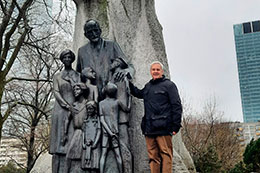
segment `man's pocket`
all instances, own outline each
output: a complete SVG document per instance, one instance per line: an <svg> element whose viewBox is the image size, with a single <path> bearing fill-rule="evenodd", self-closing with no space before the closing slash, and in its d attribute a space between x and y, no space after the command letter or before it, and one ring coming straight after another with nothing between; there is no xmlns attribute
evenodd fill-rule
<svg viewBox="0 0 260 173"><path fill-rule="evenodd" d="M162 129L166 129L167 127L167 121L168 123L167 117L169 116L165 115L153 115L151 118L151 125L153 129L159 129L157 130Z"/></svg>

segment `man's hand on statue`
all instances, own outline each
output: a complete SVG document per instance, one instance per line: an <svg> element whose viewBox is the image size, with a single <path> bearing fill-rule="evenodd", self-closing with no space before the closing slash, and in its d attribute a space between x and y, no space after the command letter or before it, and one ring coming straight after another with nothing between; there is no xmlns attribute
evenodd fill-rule
<svg viewBox="0 0 260 173"><path fill-rule="evenodd" d="M123 71L118 71L117 73L116 71L115 77L115 81L120 82L118 81L123 81L125 76L126 76L125 72Z"/></svg>
<svg viewBox="0 0 260 173"><path fill-rule="evenodd" d="M172 134L175 135L176 135L176 132L173 131Z"/></svg>

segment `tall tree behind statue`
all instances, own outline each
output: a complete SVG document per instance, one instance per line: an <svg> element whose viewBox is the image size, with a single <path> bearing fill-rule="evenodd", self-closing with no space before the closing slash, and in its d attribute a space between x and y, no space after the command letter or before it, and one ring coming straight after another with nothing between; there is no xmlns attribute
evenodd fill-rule
<svg viewBox="0 0 260 173"><path fill-rule="evenodd" d="M103 31L103 37L116 41L120 46L124 53L134 66L138 74L142 74L144 75L135 76L134 80L137 86L141 87L150 79L149 70L149 64L156 60L163 62L165 69L165 74L169 76L168 66L162 34L162 28L158 21L155 13L154 2L153 0L121 0L113 1L101 0L97 1L85 0L74 0L77 8L74 37L74 51L77 52L78 48L85 44L87 41L83 36L83 28L85 21L91 18L98 20ZM137 100L133 100L133 105L131 112L129 133L130 131L130 145L132 150L134 166L133 172L148 172L148 159L146 155L145 140L141 133L140 122L143 115L143 111L142 104ZM190 156L181 140L181 136L177 135L174 139L174 161L174 171L182 170L183 172L194 171L194 167Z"/></svg>

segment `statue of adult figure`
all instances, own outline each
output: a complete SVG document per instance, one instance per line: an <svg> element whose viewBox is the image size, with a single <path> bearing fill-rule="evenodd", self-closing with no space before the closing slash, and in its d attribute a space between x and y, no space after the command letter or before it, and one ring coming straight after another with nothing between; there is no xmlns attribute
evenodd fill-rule
<svg viewBox="0 0 260 173"><path fill-rule="evenodd" d="M75 102L75 97L74 99L72 84L80 82L80 74L72 69L72 64L75 59L74 53L70 50L64 50L60 55L60 59L64 65L64 70L54 75L53 82L53 90L55 99L56 99L51 120L50 144L49 153L53 155L52 160L52 173L64 173L66 155L68 144L74 132L72 123L69 122L69 113L76 111L73 107L73 103ZM68 127L65 127L67 123Z"/></svg>
<svg viewBox="0 0 260 173"><path fill-rule="evenodd" d="M117 43L113 41L104 40L101 36L102 31L97 21L91 19L87 20L84 26L84 34L87 39L88 37L89 43L79 48L78 53L77 65L76 70L80 73L84 68L88 67L92 68L96 73L96 83L98 90L98 95L99 101L104 99L106 97L102 94L102 90L106 85L109 81L113 79L113 82L124 82L126 76L128 79L133 77L135 71L133 67L126 59L126 57L122 51ZM121 152L125 153L123 156L123 163L125 168L125 172L128 173L132 172L132 160L128 138L128 122L126 122L128 114L121 112L119 116L120 117L119 124L119 138L121 145L123 142L124 151ZM113 69L112 65L113 61L119 63L115 66L120 67L117 70ZM129 98L123 97L119 98L122 102L126 102ZM121 94L121 87L118 88ZM122 95L126 96L129 94L122 94ZM122 123L120 120L124 120ZM115 72L115 74L112 73ZM124 92L127 93L127 91Z"/></svg>
<svg viewBox="0 0 260 173"><path fill-rule="evenodd" d="M99 100L105 99L102 93L102 88L110 81L112 77L111 66L112 62L116 59L121 59L121 66L125 68L117 72L116 77L117 81L123 80L125 76L132 78L134 74L134 69L132 65L127 62L124 54L117 43L113 41L104 40L101 36L102 31L100 27L98 22L92 19L87 20L84 26L84 34L87 39L88 37L89 43L79 48L78 52L78 56L76 70L81 73L82 70L87 67L91 67L96 73L96 84L98 88ZM126 64L122 62L126 62Z"/></svg>

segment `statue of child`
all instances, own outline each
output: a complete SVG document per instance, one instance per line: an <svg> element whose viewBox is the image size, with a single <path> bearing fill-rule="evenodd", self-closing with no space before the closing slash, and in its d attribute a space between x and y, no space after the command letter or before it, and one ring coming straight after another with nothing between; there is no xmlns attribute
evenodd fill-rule
<svg viewBox="0 0 260 173"><path fill-rule="evenodd" d="M117 95L117 86L114 84L109 82L106 86L105 85L104 91L106 98L99 103L99 107L100 119L102 126L103 135L102 138L102 151L100 161L100 173L104 173L104 171L105 163L109 146L110 143L115 154L117 162L119 173L123 173L122 159L119 147L119 141L118 137L119 133L118 127L119 117L119 110L120 108L124 110L125 111L130 111L130 104L126 105L124 105L120 100L116 99Z"/></svg>
<svg viewBox="0 0 260 173"><path fill-rule="evenodd" d="M83 80L86 81L85 83L89 89L88 101L89 100L95 100L93 101L98 102L98 89L95 83L96 81L96 73L91 67L87 67L83 69L81 75L82 73Z"/></svg>
<svg viewBox="0 0 260 173"><path fill-rule="evenodd" d="M91 173L95 173L98 172L99 168L100 151L100 146L101 128L99 117L97 113L97 105L95 101L88 101L86 105L87 116L85 120L84 121L82 131L83 129L83 146L82 165L82 169L87 170Z"/></svg>

